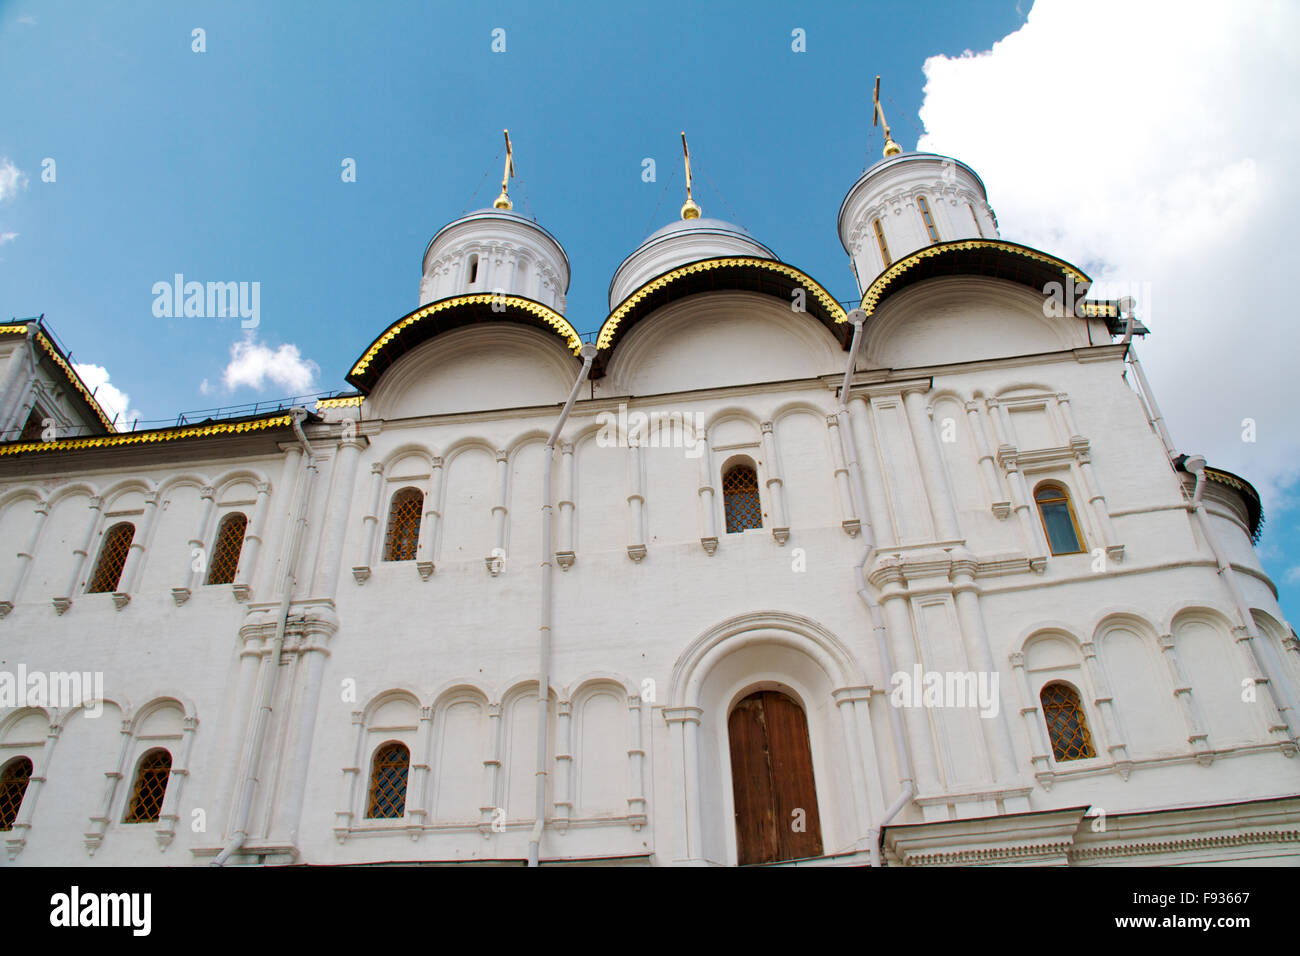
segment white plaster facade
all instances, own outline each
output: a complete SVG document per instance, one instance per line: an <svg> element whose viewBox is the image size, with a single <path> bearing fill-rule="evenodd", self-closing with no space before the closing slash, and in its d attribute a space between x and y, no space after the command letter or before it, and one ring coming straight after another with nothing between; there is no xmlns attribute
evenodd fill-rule
<svg viewBox="0 0 1300 956"><path fill-rule="evenodd" d="M621 318L559 436L551 488L555 560L541 862L733 864L738 856L726 719L736 701L758 688L780 688L806 711L825 857L800 863L867 863L877 842L886 865L961 863L1296 863L1300 858L1300 761L1296 757L1300 654L1251 542L1251 491L1208 480L1201 499L1253 619L1243 620L1191 505L1193 477L1173 468L1113 328L1102 318L1046 317L1041 292L1009 277L958 268L877 295L841 414L848 337L842 309L800 310L752 276L780 263L743 232L698 219L663 231L625 262L611 289L611 309L678 266L720 256L762 259L695 291L687 274ZM208 864L240 829L241 793L256 778L234 863L519 862L527 857L536 776L542 469L547 437L580 370L572 338L515 307L405 342L350 378L366 398L323 401L304 427L308 456L286 417L265 417L248 430L0 446L0 636L6 669L103 672L103 715L39 705L0 710L0 763L27 755L35 770L5 846L10 864ZM420 307L497 289L562 313L569 269L560 245L521 216L485 210L440 231L426 252ZM907 153L873 166L847 198L839 229L865 283L882 271L864 223L888 207L894 262L927 245L899 195L938 176L957 204L939 218L940 241L997 236L979 181L963 164L945 185L942 158ZM997 674L998 710L892 707L891 676L921 670ZM600 429L620 408L702 422L701 447L606 447ZM1096 756L1054 760L1038 693L1054 679L1078 689ZM366 818L371 761L379 746L396 740L411 752L404 817ZM171 781L157 822L122 823L137 760L155 745L172 753ZM740 455L756 464L764 527L726 534L721 474ZM231 511L249 517L235 581L207 586L191 560ZM1031 494L1044 479L1069 489L1084 551L1051 555ZM423 493L417 554L408 561L381 560L392 495L411 486ZM83 593L106 528L126 519L137 529L117 591ZM1 408L24 390L26 333L0 335ZM858 588L880 606L884 630L874 630ZM915 791L891 820L885 816L909 780ZM271 702L263 744L256 745L263 695ZM869 532L875 543L862 578L854 578ZM468 283L468 255L489 271Z"/></svg>

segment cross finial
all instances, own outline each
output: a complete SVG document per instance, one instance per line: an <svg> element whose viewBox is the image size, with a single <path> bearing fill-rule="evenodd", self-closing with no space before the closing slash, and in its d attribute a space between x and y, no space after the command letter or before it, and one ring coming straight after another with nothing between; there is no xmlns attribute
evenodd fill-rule
<svg viewBox="0 0 1300 956"><path fill-rule="evenodd" d="M878 124L883 127L885 141L883 156L887 158L902 152L902 148L892 140L890 128L885 118L880 101L880 77L878 74L875 79L875 86L873 94L873 128Z"/></svg>
<svg viewBox="0 0 1300 956"><path fill-rule="evenodd" d="M508 195L508 180L514 173L511 145L508 128L504 132L506 152L501 191L500 195L493 203L494 208L508 210L512 209L512 202Z"/></svg>
<svg viewBox="0 0 1300 956"><path fill-rule="evenodd" d="M688 144L683 130L681 134L684 156L687 198L681 209L681 219L686 220L700 218L702 211L701 207L692 199L692 176Z"/></svg>

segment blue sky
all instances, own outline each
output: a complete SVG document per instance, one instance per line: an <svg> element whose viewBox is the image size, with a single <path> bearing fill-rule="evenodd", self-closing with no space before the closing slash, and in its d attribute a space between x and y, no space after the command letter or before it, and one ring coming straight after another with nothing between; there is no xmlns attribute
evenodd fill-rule
<svg viewBox="0 0 1300 956"><path fill-rule="evenodd" d="M844 300L858 295L834 226L839 203L881 142L870 124L870 85L880 72L894 137L910 150L920 137L926 58L984 50L1025 25L1029 0L982 2L545 4L541 3L135 2L120 4L0 1L0 153L27 178L0 205L0 314L4 319L42 314L78 361L102 366L144 420L165 419L185 410L280 397L294 390L274 380L227 389L222 374L245 335L238 318L155 318L152 286L182 272L188 280L260 282L260 320L255 342L269 354L288 346L318 369L307 391L341 388L352 361L380 330L415 307L423 249L435 230L464 211L490 204L500 179L501 128L509 126L516 151L516 210L535 217L563 243L574 267L567 314L580 331L594 331L606 315L608 278L646 233L673 220L683 195L678 130L687 130L705 214L735 221ZM1280 586L1300 558L1288 540L1298 521L1292 499L1282 494L1270 514L1264 554ZM994 129L1017 103L989 98L966 110ZM954 136L944 145L982 173L978 143ZM340 163L355 158L357 182L343 183ZM641 181L646 156L657 162L657 182ZM1210 459L1252 477L1249 461ZM506 52L492 52L492 30L505 29ZM206 53L192 52L193 29L205 30ZM790 49L795 28L806 31L806 53ZM57 164L52 184L40 178L46 157Z"/></svg>

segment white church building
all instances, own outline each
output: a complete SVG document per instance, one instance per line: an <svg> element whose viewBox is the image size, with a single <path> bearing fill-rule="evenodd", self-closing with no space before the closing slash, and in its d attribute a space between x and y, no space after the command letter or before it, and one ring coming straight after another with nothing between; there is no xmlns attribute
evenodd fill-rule
<svg viewBox="0 0 1300 956"><path fill-rule="evenodd" d="M703 216L695 200L628 255L610 280L608 316L588 343L565 312L570 263L558 239L500 199L437 230L424 253L417 308L358 345L347 394L289 410L148 431L117 431L41 322L0 325L0 837L5 865L196 865L413 863L691 865L1199 864L1300 862L1300 649L1253 547L1263 516L1252 485L1174 446L1134 351L1139 302L1086 300L1087 275L1056 256L1003 239L980 178L961 161L890 147L847 191L837 222L862 295L851 309L738 225Z"/></svg>

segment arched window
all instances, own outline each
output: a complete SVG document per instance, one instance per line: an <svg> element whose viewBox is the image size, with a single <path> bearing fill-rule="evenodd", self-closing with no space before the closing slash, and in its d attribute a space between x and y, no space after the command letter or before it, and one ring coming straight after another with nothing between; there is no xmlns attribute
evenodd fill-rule
<svg viewBox="0 0 1300 956"><path fill-rule="evenodd" d="M113 592L117 589L134 535L134 525L128 522L122 522L113 526L105 533L94 572L87 588L87 593Z"/></svg>
<svg viewBox="0 0 1300 956"><path fill-rule="evenodd" d="M922 216L929 238L932 243L936 243L940 241L935 224L928 202L924 196L917 196L917 204Z"/></svg>
<svg viewBox="0 0 1300 956"><path fill-rule="evenodd" d="M399 561L414 560L417 553L419 530L423 500L423 493L415 488L408 487L399 490L392 497L385 541L384 561Z"/></svg>
<svg viewBox="0 0 1300 956"><path fill-rule="evenodd" d="M969 209L977 230L978 235L982 238L984 236L981 225L979 221L975 210L973 204L968 203L968 209Z"/></svg>
<svg viewBox="0 0 1300 956"><path fill-rule="evenodd" d="M1067 684L1057 682L1046 685L1039 694L1055 760L1061 761L1096 757L1085 717L1077 692Z"/></svg>
<svg viewBox="0 0 1300 956"><path fill-rule="evenodd" d="M11 829L16 819L32 773L33 765L30 759L21 756L8 761L0 772L0 831L7 831Z"/></svg>
<svg viewBox="0 0 1300 956"><path fill-rule="evenodd" d="M876 218L873 222L874 229L883 261L884 266L888 267L892 262L880 219Z"/></svg>
<svg viewBox="0 0 1300 956"><path fill-rule="evenodd" d="M172 759L168 750L156 748L145 752L138 764L132 794L124 820L125 823L158 822L171 771Z"/></svg>
<svg viewBox="0 0 1300 956"><path fill-rule="evenodd" d="M1074 554L1084 551L1082 537L1067 490L1061 485L1054 483L1043 483L1036 488L1034 496L1052 555Z"/></svg>
<svg viewBox="0 0 1300 956"><path fill-rule="evenodd" d="M732 465L723 475L722 484L727 533L735 533L763 526L761 506L756 469L747 462Z"/></svg>
<svg viewBox="0 0 1300 956"><path fill-rule="evenodd" d="M470 255L468 262L468 277L467 284L473 286L477 280L479 257L477 253Z"/></svg>
<svg viewBox="0 0 1300 956"><path fill-rule="evenodd" d="M739 701L728 720L737 840L737 862L742 865L822 856L822 845L816 792L807 723L803 709L792 698L775 691L759 691Z"/></svg>
<svg viewBox="0 0 1300 956"><path fill-rule="evenodd" d="M247 526L247 516L240 512L235 512L226 516L219 525L210 558L208 575L206 583L210 585L232 583L236 572Z"/></svg>
<svg viewBox="0 0 1300 956"><path fill-rule="evenodd" d="M401 743L391 742L382 746L376 751L373 762L367 818L378 819L399 819L404 816L407 781L410 760L408 748Z"/></svg>

